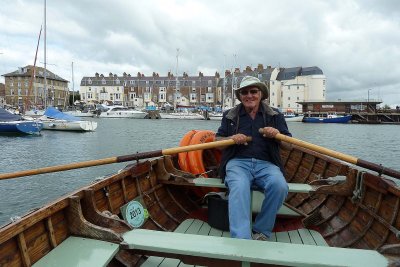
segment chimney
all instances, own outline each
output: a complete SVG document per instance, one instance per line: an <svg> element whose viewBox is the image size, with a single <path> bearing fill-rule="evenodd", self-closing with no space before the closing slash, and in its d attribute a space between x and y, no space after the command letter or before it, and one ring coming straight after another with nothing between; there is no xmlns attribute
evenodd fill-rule
<svg viewBox="0 0 400 267"><path fill-rule="evenodd" d="M109 77L113 77L113 75L110 71L109 76Z"/></svg>
<svg viewBox="0 0 400 267"><path fill-rule="evenodd" d="M225 77L228 76L232 75L231 74L230 70L225 70Z"/></svg>
<svg viewBox="0 0 400 267"><path fill-rule="evenodd" d="M252 70L250 66L246 66L245 72L251 72Z"/></svg>
<svg viewBox="0 0 400 267"><path fill-rule="evenodd" d="M204 77L203 73L199 71L199 75L197 76L201 77Z"/></svg>
<svg viewBox="0 0 400 267"><path fill-rule="evenodd" d="M216 70L215 74L215 78L220 78L220 75Z"/></svg>
<svg viewBox="0 0 400 267"><path fill-rule="evenodd" d="M257 68L257 72L258 71L260 72L263 71L264 67L263 68L263 64L258 64Z"/></svg>
<svg viewBox="0 0 400 267"><path fill-rule="evenodd" d="M97 77L99 77L99 73L96 72L95 75L95 77L99 78Z"/></svg>

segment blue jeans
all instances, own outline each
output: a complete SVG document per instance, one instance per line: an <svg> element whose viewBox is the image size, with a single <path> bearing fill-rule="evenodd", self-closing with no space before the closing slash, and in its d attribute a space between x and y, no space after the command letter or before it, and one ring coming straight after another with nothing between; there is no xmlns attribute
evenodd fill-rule
<svg viewBox="0 0 400 267"><path fill-rule="evenodd" d="M234 158L227 163L226 172L225 183L229 189L229 217L231 237L246 239L251 239L252 230L259 233L263 233L265 236L270 237L275 221L277 212L282 205L288 193L288 186L284 177L279 167L269 162L252 158ZM264 198L260 212L257 216L251 230L251 219L252 213L250 205L251 201L251 186L255 186L264 192Z"/></svg>

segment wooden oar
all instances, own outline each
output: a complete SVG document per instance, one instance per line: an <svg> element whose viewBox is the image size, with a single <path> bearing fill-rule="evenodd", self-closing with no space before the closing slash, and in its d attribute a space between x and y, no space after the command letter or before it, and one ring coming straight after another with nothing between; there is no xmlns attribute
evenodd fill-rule
<svg viewBox="0 0 400 267"><path fill-rule="evenodd" d="M332 150L310 143L291 137L279 133L275 136L275 140L276 139L300 146L329 156L361 167L375 171L381 174L385 174L392 177L399 178L400 180L400 172L377 164L348 155ZM261 134L263 129L260 129Z"/></svg>
<svg viewBox="0 0 400 267"><path fill-rule="evenodd" d="M179 154L177 153L208 149L227 146L235 144L233 138L224 140L212 142L193 145L172 148L161 150L152 151L120 156L113 157L95 160L85 161L61 165L47 167L36 169L21 171L12 173L8 173L0 174L0 179L9 179L19 177L48 173L88 167L131 161L161 156ZM251 141L251 137L248 137L247 141Z"/></svg>

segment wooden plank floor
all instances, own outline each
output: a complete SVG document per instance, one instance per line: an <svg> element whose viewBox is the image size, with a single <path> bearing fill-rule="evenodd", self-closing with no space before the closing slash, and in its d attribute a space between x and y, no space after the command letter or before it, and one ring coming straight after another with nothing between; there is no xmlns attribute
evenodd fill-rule
<svg viewBox="0 0 400 267"><path fill-rule="evenodd" d="M295 230L286 232L274 232L268 242L280 242L289 243L304 244L320 246L328 246L328 245L321 235L317 231L306 229L299 229ZM197 219L187 219L178 226L175 232L182 233L203 235L216 236L230 237L230 233L226 231L223 231L213 228L207 223ZM193 265L189 265L185 264L179 260L175 259L150 256L142 266L149 267L159 266L160 267L194 267Z"/></svg>

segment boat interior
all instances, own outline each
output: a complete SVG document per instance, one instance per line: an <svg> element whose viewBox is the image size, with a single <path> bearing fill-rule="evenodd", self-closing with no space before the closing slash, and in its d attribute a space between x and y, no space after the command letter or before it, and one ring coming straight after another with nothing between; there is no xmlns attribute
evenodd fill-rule
<svg viewBox="0 0 400 267"><path fill-rule="evenodd" d="M210 192L225 192L225 186L213 171L216 166L208 166L209 173L207 178L178 170L177 157L166 156L135 162L114 175L106 177L25 215L22 219L11 223L0 228L0 266L390 266L400 266L399 256L400 248L400 216L398 212L400 203L400 191L393 181L383 176L362 170L318 153L293 145L282 143L281 157L286 170L286 178L289 185L289 194L277 217L273 235L268 241L245 240L230 238L230 231L216 228L211 222L209 204L203 196ZM252 209L254 214L259 210L263 196L259 191L253 191ZM132 202L140 203L143 209L134 208L126 212ZM141 219L129 223L129 216ZM135 216L143 212L144 216Z"/></svg>

